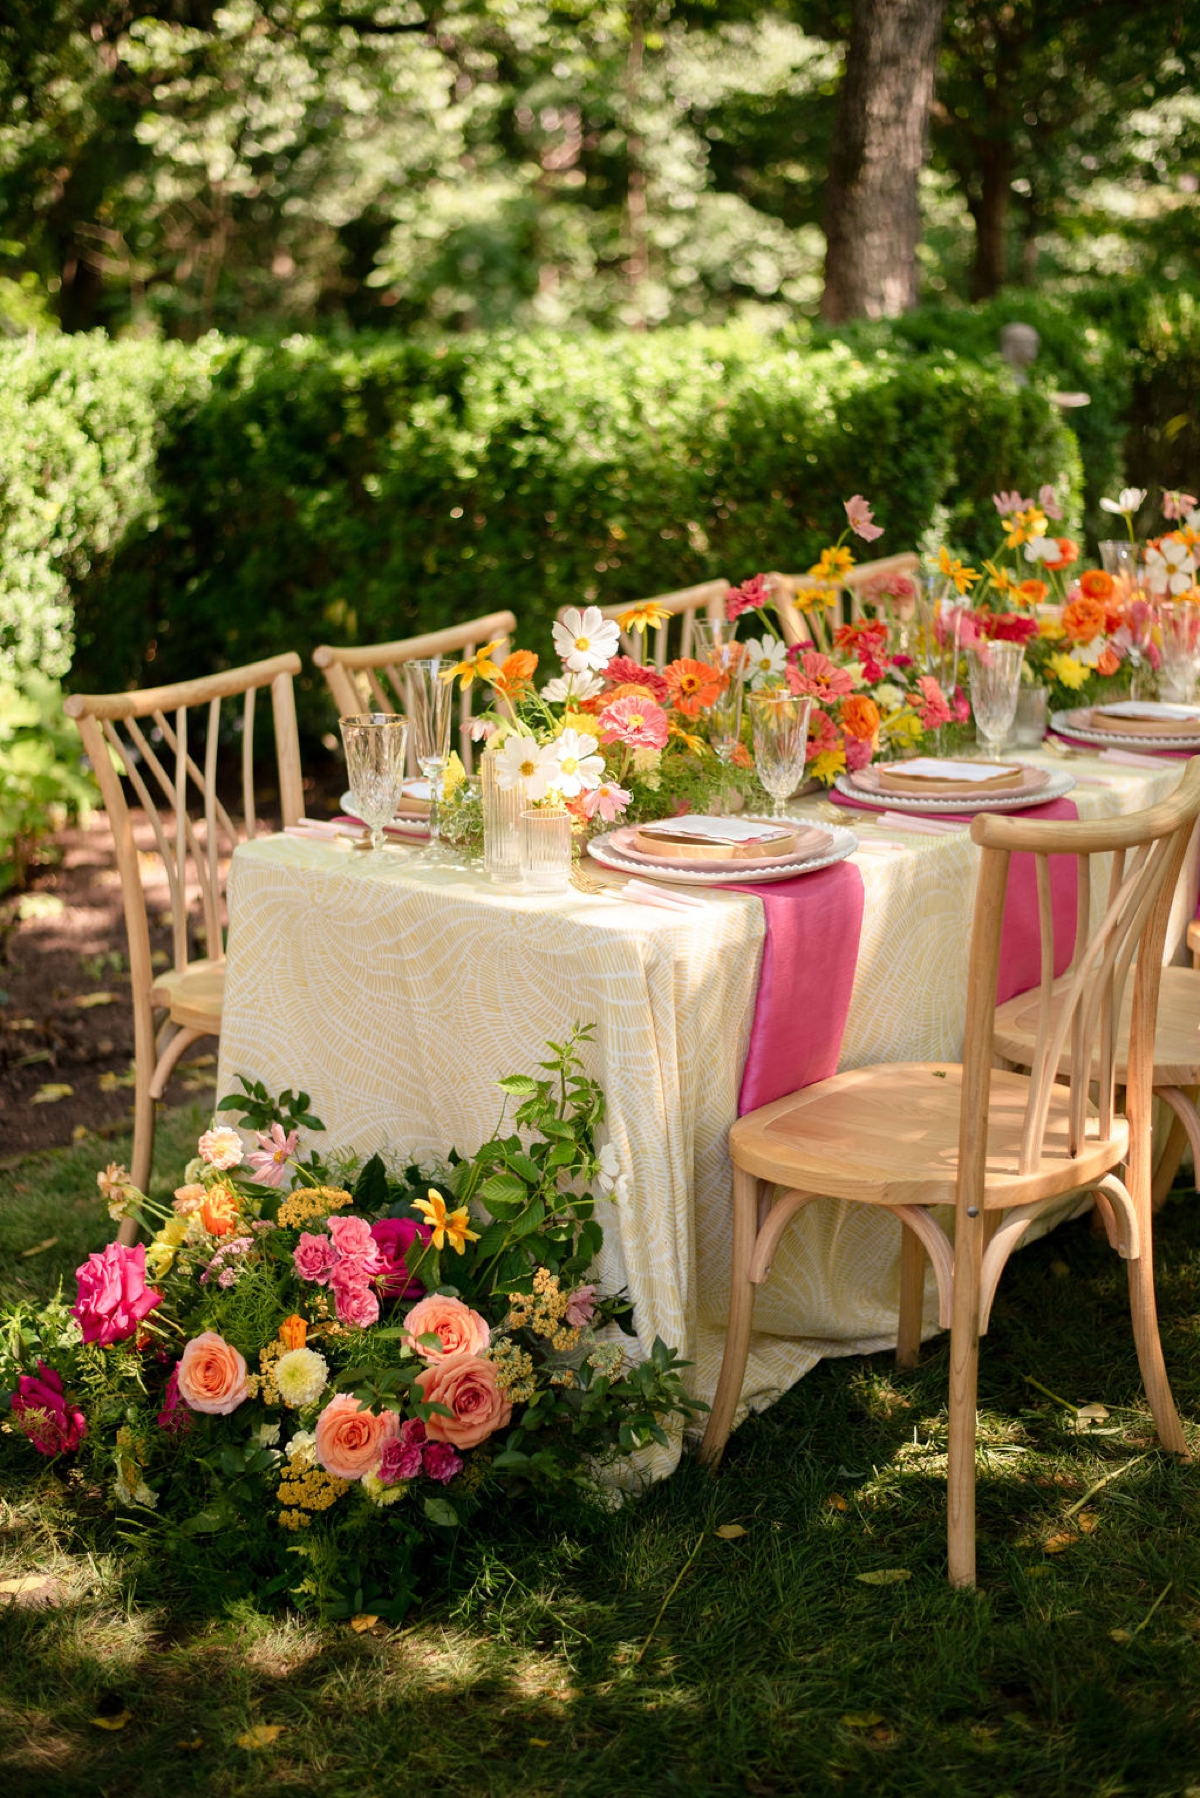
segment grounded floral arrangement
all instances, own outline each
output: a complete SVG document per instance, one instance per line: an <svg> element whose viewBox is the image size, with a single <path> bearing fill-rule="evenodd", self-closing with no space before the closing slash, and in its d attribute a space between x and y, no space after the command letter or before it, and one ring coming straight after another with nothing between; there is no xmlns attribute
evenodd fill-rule
<svg viewBox="0 0 1200 1798"><path fill-rule="evenodd" d="M246 1156L240 1132L223 1124L206 1132L170 1207L158 1208L113 1165L98 1177L113 1217L132 1216L153 1233L149 1246L110 1244L79 1267L76 1302L12 1308L0 1322L0 1385L10 1388L6 1432L70 1467L70 1487L83 1503L137 1519L132 1541L214 1578L214 1563L236 1567L258 1593L341 1617L367 1610L395 1619L434 1578L459 1526L478 1536L506 1489L600 1494L627 1456L704 1409L685 1393L675 1355L660 1342L641 1360L622 1297L604 1296L587 1276L602 1242L595 1198L620 1195L625 1183L611 1145L596 1146L604 1095L583 1070L578 1048L591 1032L578 1028L532 1075L510 1075L499 1086L517 1105L511 1129L436 1175L411 1166L396 1178L376 1155L362 1166L330 1170L316 1152L298 1157L300 1134L321 1130L303 1093L272 1101L259 1084L221 1103L256 1131L259 1148Z"/></svg>

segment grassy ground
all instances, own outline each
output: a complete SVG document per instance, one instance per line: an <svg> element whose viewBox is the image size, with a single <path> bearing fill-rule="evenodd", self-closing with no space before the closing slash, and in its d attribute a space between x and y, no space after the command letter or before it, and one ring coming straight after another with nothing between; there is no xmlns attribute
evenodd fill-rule
<svg viewBox="0 0 1200 1798"><path fill-rule="evenodd" d="M931 1345L918 1372L897 1378L886 1357L827 1363L737 1436L720 1479L689 1464L643 1502L610 1519L549 1528L517 1513L498 1517L490 1542L461 1550L454 1598L414 1614L401 1629L327 1628L241 1609L208 1615L173 1591L168 1567L153 1590L131 1593L116 1555L91 1552L62 1510L62 1492L23 1446L4 1445L0 1578L46 1573L52 1602L0 1610L0 1760L4 1792L130 1798L313 1793L339 1798L446 1795L835 1794L1200 1798L1200 1474L1155 1452L1125 1316L1123 1268L1082 1222L1015 1257L985 1349L981 1398L981 1591L953 1594L943 1580L945 1343ZM96 1152L86 1144L7 1173L0 1197L0 1296L46 1294L107 1231L93 1198ZM1178 1196L1161 1221L1158 1258L1166 1351L1183 1415L1200 1418L1200 1215L1194 1194ZM180 1167L200 1114L177 1113L162 1132L160 1166ZM1110 1412L1089 1428L1046 1392Z"/></svg>

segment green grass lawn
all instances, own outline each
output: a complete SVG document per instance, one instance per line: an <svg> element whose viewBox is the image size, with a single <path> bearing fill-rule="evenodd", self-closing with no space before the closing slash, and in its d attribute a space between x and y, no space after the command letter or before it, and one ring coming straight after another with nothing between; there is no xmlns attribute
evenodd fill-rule
<svg viewBox="0 0 1200 1798"><path fill-rule="evenodd" d="M1123 1267L1081 1222L1015 1256L984 1348L980 1437L980 1592L952 1593L943 1579L945 1342L930 1344L918 1372L897 1377L887 1356L826 1363L734 1438L725 1471L715 1480L690 1462L645 1500L609 1517L550 1522L512 1507L456 1552L452 1597L365 1633L200 1601L174 1587L169 1565L135 1593L116 1551L71 1523L62 1486L21 1442L1 1443L0 1579L46 1573L55 1602L2 1608L1 1792L130 1798L311 1793L349 1798L485 1795L797 1794L1012 1795L1200 1795L1200 1473L1155 1452L1126 1317ZM0 1188L0 1297L46 1295L110 1229L94 1197L96 1163L127 1152L121 1142L66 1151L9 1169ZM1191 1194L1178 1194L1159 1222L1159 1287L1167 1358L1184 1418L1200 1418L1200 1212ZM164 1119L158 1166L180 1168L203 1118L197 1108ZM1046 1392L1110 1412L1090 1430ZM263 1727L280 1731L270 1743L243 1747L237 1739Z"/></svg>

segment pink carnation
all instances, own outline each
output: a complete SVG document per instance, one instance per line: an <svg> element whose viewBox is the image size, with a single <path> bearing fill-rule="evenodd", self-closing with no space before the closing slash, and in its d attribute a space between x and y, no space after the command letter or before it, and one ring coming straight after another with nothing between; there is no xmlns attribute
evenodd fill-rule
<svg viewBox="0 0 1200 1798"><path fill-rule="evenodd" d="M373 1279L384 1271L383 1260L366 1218L354 1216L333 1216L328 1219L328 1229L340 1260L361 1263L360 1278Z"/></svg>
<svg viewBox="0 0 1200 1798"><path fill-rule="evenodd" d="M848 771L852 772L870 765L873 758L874 748L872 740L843 735L843 742L846 758L846 764Z"/></svg>
<svg viewBox="0 0 1200 1798"><path fill-rule="evenodd" d="M75 1450L88 1432L84 1413L65 1399L61 1376L39 1359L37 1375L22 1374L11 1400L11 1412L21 1430L39 1453L48 1456Z"/></svg>
<svg viewBox="0 0 1200 1798"><path fill-rule="evenodd" d="M599 715L596 722L600 742L606 745L616 741L633 748L663 748L669 739L669 721L665 710L655 702L628 695L611 703Z"/></svg>
<svg viewBox="0 0 1200 1798"><path fill-rule="evenodd" d="M427 1445L424 1454L424 1471L428 1477L443 1484L448 1483L461 1470L463 1463L462 1459L448 1443L435 1442Z"/></svg>
<svg viewBox="0 0 1200 1798"><path fill-rule="evenodd" d="M84 1342L107 1346L132 1336L143 1319L162 1302L162 1295L146 1285L144 1245L132 1247L110 1242L102 1253L92 1253L76 1271L78 1294L70 1313L80 1324Z"/></svg>
<svg viewBox="0 0 1200 1798"><path fill-rule="evenodd" d="M386 1484L393 1484L414 1478L421 1472L426 1434L425 1424L419 1419L409 1419L400 1425L399 1432L384 1448L378 1476Z"/></svg>
<svg viewBox="0 0 1200 1798"><path fill-rule="evenodd" d="M331 1288L333 1292L339 1321L354 1327L364 1329L378 1322L380 1312L379 1298L359 1270L361 1265L350 1259L335 1265L331 1277Z"/></svg>
<svg viewBox="0 0 1200 1798"><path fill-rule="evenodd" d="M337 1260L336 1250L330 1235L303 1232L293 1252L293 1262L298 1276L303 1280L323 1286L328 1285L332 1270Z"/></svg>

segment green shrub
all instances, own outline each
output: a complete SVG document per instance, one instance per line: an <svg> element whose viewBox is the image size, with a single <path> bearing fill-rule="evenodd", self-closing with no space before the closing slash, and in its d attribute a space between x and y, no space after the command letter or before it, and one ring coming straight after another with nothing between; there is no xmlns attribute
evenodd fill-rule
<svg viewBox="0 0 1200 1798"><path fill-rule="evenodd" d="M36 671L25 671L20 677L0 680L0 894L22 883L39 846L71 819L85 816L99 796L93 781L82 767L79 735L63 716L59 682Z"/></svg>

